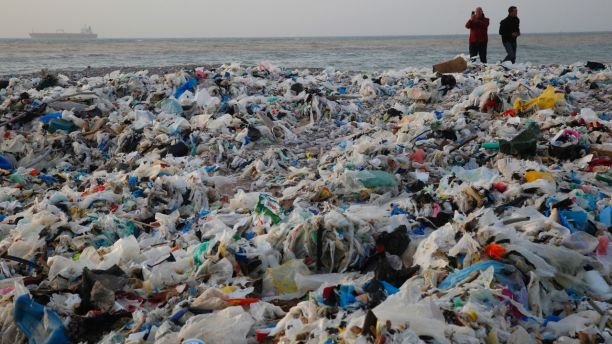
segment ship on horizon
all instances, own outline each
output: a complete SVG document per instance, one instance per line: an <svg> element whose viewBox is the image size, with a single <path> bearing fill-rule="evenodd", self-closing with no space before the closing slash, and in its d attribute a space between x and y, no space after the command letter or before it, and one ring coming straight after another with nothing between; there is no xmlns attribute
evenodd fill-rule
<svg viewBox="0 0 612 344"><path fill-rule="evenodd" d="M45 40L90 40L97 39L98 35L92 31L91 26L84 26L79 33L66 33L62 32L50 33L30 33L29 35L32 39Z"/></svg>

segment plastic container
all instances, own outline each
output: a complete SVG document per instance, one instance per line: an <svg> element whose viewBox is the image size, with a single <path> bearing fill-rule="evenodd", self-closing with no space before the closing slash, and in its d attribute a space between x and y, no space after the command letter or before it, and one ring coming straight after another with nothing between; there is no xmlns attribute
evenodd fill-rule
<svg viewBox="0 0 612 344"><path fill-rule="evenodd" d="M49 121L49 125L48 130L50 133L54 133L59 130L61 130L67 132L71 132L77 130L78 128L74 123L66 120L55 118L57 119L52 119Z"/></svg>
<svg viewBox="0 0 612 344"><path fill-rule="evenodd" d="M493 150L499 150L500 148L500 144L497 142L487 142L481 144L481 148Z"/></svg>
<svg viewBox="0 0 612 344"><path fill-rule="evenodd" d="M56 119L60 119L62 116L62 112L53 112L55 113L51 113L43 115L40 117L39 118L43 123L48 124L51 120Z"/></svg>

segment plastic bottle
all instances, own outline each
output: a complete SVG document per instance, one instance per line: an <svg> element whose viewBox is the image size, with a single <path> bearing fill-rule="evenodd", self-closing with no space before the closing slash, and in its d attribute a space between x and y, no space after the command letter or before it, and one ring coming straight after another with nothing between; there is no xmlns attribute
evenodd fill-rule
<svg viewBox="0 0 612 344"><path fill-rule="evenodd" d="M493 150L499 150L500 148L500 144L497 142L486 142L481 144L481 148Z"/></svg>

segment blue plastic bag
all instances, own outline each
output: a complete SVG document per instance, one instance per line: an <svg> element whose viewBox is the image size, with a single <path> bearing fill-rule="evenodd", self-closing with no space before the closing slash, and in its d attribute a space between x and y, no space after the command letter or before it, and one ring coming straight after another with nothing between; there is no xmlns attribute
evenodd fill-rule
<svg viewBox="0 0 612 344"><path fill-rule="evenodd" d="M161 101L161 105L160 105L162 112L163 112L167 114L175 114L180 115L183 111L183 109L179 102L176 99L168 98Z"/></svg>
<svg viewBox="0 0 612 344"><path fill-rule="evenodd" d="M588 213L581 211L575 211L563 210L559 211L559 215L560 223L564 226L569 229L572 233L576 231L583 230L587 224L588 218Z"/></svg>
<svg viewBox="0 0 612 344"><path fill-rule="evenodd" d="M50 113L40 116L39 118L43 123L48 124L51 120L56 119L61 119L62 113L60 112L52 112L54 113Z"/></svg>
<svg viewBox="0 0 612 344"><path fill-rule="evenodd" d="M448 289L453 287L471 275L474 271L486 271L490 266L494 268L495 273L498 273L504 268L505 264L494 260L488 261L482 261L461 270L458 270L450 274L440 283L439 288L442 289Z"/></svg>
<svg viewBox="0 0 612 344"><path fill-rule="evenodd" d="M353 285L341 285L339 289L339 293L338 297L339 301L339 306L342 308L346 308L358 301L357 300L354 294L355 289Z"/></svg>
<svg viewBox="0 0 612 344"><path fill-rule="evenodd" d="M174 96L177 99L184 93L189 90L189 91L193 91L197 85L197 81L195 78L191 78L188 80L182 85L176 89Z"/></svg>
<svg viewBox="0 0 612 344"><path fill-rule="evenodd" d="M6 158L1 155L0 156L0 169L11 171L15 169L15 167L12 161L7 158Z"/></svg>
<svg viewBox="0 0 612 344"><path fill-rule="evenodd" d="M25 294L20 296L15 300L14 319L17 325L24 333L28 339L28 344L61 344L70 343L66 330L60 317L55 312L32 300L29 295Z"/></svg>
<svg viewBox="0 0 612 344"><path fill-rule="evenodd" d="M599 216L599 222L600 222L608 226L608 227L612 226L612 207L608 206L600 211Z"/></svg>

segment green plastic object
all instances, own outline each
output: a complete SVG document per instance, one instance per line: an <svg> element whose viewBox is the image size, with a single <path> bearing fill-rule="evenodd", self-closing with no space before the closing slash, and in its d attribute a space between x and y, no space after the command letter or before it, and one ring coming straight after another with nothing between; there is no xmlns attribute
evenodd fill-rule
<svg viewBox="0 0 612 344"><path fill-rule="evenodd" d="M356 172L356 178L362 183L364 187L369 188L376 188L393 187L397 185L397 182L394 175L390 173L383 171L372 171L364 170Z"/></svg>
<svg viewBox="0 0 612 344"><path fill-rule="evenodd" d="M528 127L511 140L509 141L503 139L499 141L500 147L500 151L505 154L521 156L534 156L537 152L537 143L540 133L539 127L535 122L531 122Z"/></svg>
<svg viewBox="0 0 612 344"><path fill-rule="evenodd" d="M50 133L54 133L59 130L64 130L62 131L71 132L77 130L77 126L73 123L72 122L61 119L54 119L49 122L48 130Z"/></svg>
<svg viewBox="0 0 612 344"><path fill-rule="evenodd" d="M255 209L255 213L259 220L255 223L265 224L263 223L272 224L279 224L282 220L281 216L282 212L279 202L276 199L269 195L264 193L260 193L258 202Z"/></svg>
<svg viewBox="0 0 612 344"><path fill-rule="evenodd" d="M608 185L612 185L612 174L608 173L602 174L597 173L595 177L596 179L596 180L604 182L608 184Z"/></svg>
<svg viewBox="0 0 612 344"><path fill-rule="evenodd" d="M193 254L193 258L195 263L198 268L204 262L203 257L208 248L209 244L209 242L202 242L196 249Z"/></svg>
<svg viewBox="0 0 612 344"><path fill-rule="evenodd" d="M487 142L481 144L481 148L492 150L499 150L500 148L500 144L497 142Z"/></svg>
<svg viewBox="0 0 612 344"><path fill-rule="evenodd" d="M26 182L25 178L21 175L17 173L14 173L10 175L9 179L11 182L23 185L27 183Z"/></svg>

